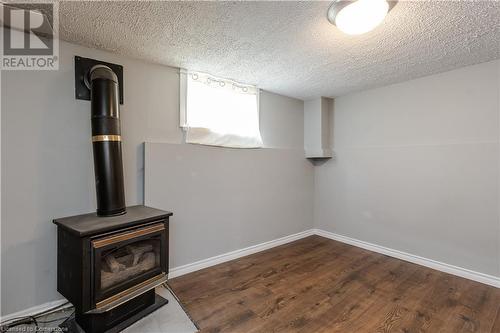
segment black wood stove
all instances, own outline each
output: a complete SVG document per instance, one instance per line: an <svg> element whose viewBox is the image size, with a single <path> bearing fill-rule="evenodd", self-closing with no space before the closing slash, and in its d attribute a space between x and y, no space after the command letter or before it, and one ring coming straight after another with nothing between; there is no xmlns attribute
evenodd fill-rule
<svg viewBox="0 0 500 333"><path fill-rule="evenodd" d="M58 245L57 262L57 290L75 306L75 320L87 333L111 332L120 330L165 304L166 300L155 294L154 288L167 281L168 263L168 220L172 213L143 206L127 207L127 214L108 217L100 217L95 213L57 219L53 222L58 225L57 238Z"/></svg>
<svg viewBox="0 0 500 333"><path fill-rule="evenodd" d="M97 203L97 213L54 219L57 228L57 290L75 306L75 321L88 333L117 332L168 302L156 294L153 288L167 281L168 265L168 222L172 213L143 206L125 207L119 104L123 99L123 72L121 66L75 56L75 70L76 98L91 100L92 140ZM76 332L80 331L79 327L73 323L65 327Z"/></svg>

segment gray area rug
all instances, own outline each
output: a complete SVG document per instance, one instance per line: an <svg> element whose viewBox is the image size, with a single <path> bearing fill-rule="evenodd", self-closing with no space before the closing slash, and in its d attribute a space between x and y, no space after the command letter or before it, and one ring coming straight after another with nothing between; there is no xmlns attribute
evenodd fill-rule
<svg viewBox="0 0 500 333"><path fill-rule="evenodd" d="M128 333L157 333L161 332L184 333L189 333L198 332L196 327L181 306L177 300L170 291L163 287L159 287L156 291L159 295L167 299L169 303L125 329L121 332Z"/></svg>

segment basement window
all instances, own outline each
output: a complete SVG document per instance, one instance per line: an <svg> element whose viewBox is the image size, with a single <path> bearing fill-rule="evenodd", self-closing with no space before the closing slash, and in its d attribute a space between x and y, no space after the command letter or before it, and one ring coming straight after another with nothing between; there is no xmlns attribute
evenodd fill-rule
<svg viewBox="0 0 500 333"><path fill-rule="evenodd" d="M180 74L180 126L186 131L186 143L238 148L255 148L262 147L262 141L259 126L259 89L255 86L243 84L230 80L216 77L205 73L188 71L181 69Z"/></svg>

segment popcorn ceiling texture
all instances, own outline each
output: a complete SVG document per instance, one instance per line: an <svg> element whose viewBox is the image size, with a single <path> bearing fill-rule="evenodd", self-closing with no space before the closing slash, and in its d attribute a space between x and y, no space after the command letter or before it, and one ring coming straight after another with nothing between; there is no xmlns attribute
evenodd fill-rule
<svg viewBox="0 0 500 333"><path fill-rule="evenodd" d="M382 25L367 34L359 36L346 36L326 20L326 12L330 2L320 1L293 2L289 1L265 2L155 2L136 1L81 2L60 2L60 37L67 41L157 63L207 72L247 83L256 84L261 88L277 93L302 99L309 99L321 96L333 97L356 91L407 80L499 58L500 54L500 1L400 1L388 15Z"/></svg>

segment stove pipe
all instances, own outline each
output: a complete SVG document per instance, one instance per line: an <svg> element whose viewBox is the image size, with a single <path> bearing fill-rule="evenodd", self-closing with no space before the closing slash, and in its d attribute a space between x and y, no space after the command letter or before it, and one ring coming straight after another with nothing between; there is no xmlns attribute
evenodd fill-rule
<svg viewBox="0 0 500 333"><path fill-rule="evenodd" d="M89 72L86 83L91 92L91 115L92 135L96 189L97 205L97 215L104 216L120 215L126 212L124 189L120 124L119 113L119 98L118 79L116 75L109 67L102 65L95 65Z"/></svg>

